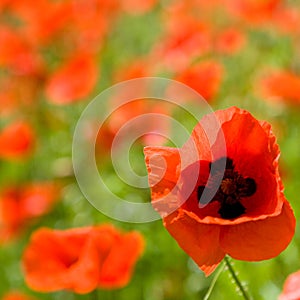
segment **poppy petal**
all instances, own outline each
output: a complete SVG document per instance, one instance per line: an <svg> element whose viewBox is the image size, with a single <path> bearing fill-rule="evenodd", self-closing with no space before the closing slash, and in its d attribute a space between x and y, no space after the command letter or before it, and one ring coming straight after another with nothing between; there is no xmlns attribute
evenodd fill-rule
<svg viewBox="0 0 300 300"><path fill-rule="evenodd" d="M226 141L227 151L227 157L244 159L248 154L256 160L253 165L255 166L259 163L257 159L266 159L266 163L269 163L278 158L279 152L278 146L275 148L274 140L274 136L271 132L270 128L265 121L261 123L253 117L250 113L245 110L240 109L236 107L232 107L223 111L216 111L215 114L222 126L222 130ZM213 147L218 148L218 144L219 140L218 139ZM270 136L272 139L272 143L270 143ZM232 134L233 131L236 134ZM270 157L270 151L272 155ZM223 153L220 154L222 157Z"/></svg>
<svg viewBox="0 0 300 300"><path fill-rule="evenodd" d="M210 114L203 117L200 122L196 125L192 132L191 137L183 146L183 156L187 155L192 156L195 152L195 148L197 152L194 159L190 162L193 163L199 160L212 160L212 151L211 147L216 138L216 133L220 130L221 126L214 114ZM219 144L221 151L225 150L225 146L224 142Z"/></svg>
<svg viewBox="0 0 300 300"><path fill-rule="evenodd" d="M174 237L180 247L196 262L199 267L205 274L207 276L211 274L225 256L225 252L220 248L219 243L220 226L216 225L209 225L200 223L185 211L175 212L165 218L164 219L164 225L172 236Z"/></svg>
<svg viewBox="0 0 300 300"><path fill-rule="evenodd" d="M68 268L78 257L86 240L86 236L90 229L71 230L68 232L53 231L46 228L41 228L32 235L30 244L25 251L23 258L24 269L26 274L25 279L28 286L34 290L43 292L61 290L59 289L70 288L75 285L69 279L68 273L69 269Z"/></svg>
<svg viewBox="0 0 300 300"><path fill-rule="evenodd" d="M256 261L273 258L280 254L289 244L294 234L295 228L295 218L292 210L288 202L285 201L280 215L256 221L243 223L232 226L223 226L220 233L220 244L222 249L232 257L236 259L250 261Z"/></svg>
<svg viewBox="0 0 300 300"><path fill-rule="evenodd" d="M72 103L80 100L88 96L92 91L96 83L98 75L98 71L93 57L89 55L82 53L73 56L70 60L65 62L56 72L51 75L46 85L46 95L50 102L58 105L62 105Z"/></svg>
<svg viewBox="0 0 300 300"><path fill-rule="evenodd" d="M223 69L222 65L215 61L208 61L199 63L198 64L180 72L180 75L175 78L175 80L179 81L189 86L199 93L206 101L210 102L218 93L222 78L223 73Z"/></svg>
<svg viewBox="0 0 300 300"><path fill-rule="evenodd" d="M143 249L143 239L141 235L136 232L124 234L111 226L104 224L104 226L75 228L67 230L54 230L42 228L34 232L26 249L23 256L23 265L26 282L31 289L41 292L51 292L61 290L71 290L77 293L82 294L90 292L100 286L113 289L121 287L128 283L135 263Z"/></svg>
<svg viewBox="0 0 300 300"><path fill-rule="evenodd" d="M26 294L22 293L18 291L13 291L15 290L11 291L7 293L3 296L2 295L2 300L33 300L36 299Z"/></svg>
<svg viewBox="0 0 300 300"><path fill-rule="evenodd" d="M149 184L152 189L152 193L162 192L162 186L165 190L166 187L170 188L176 183L179 177L180 157L179 150L175 148L163 147L145 147L144 150L146 164L149 175Z"/></svg>
<svg viewBox="0 0 300 300"><path fill-rule="evenodd" d="M295 300L300 299L300 271L297 271L297 272L290 274L287 278L284 284L283 291L280 295L279 298L279 300Z"/></svg>
<svg viewBox="0 0 300 300"><path fill-rule="evenodd" d="M254 178L256 181L257 189L254 195L243 199L243 205L246 207L247 215L252 218L264 218L267 216L273 216L278 215L281 211L283 203L282 198L276 194L283 188L279 179L278 165L279 153L279 148L276 142L276 139L272 132L269 124L265 122L259 122L248 112L237 107L233 107L223 111L217 111L216 116L222 125L222 133L225 137L227 150L227 157L233 159L233 163L236 171L246 177ZM218 137L213 147L213 153L217 154L217 159L224 156L223 152L218 153L219 145ZM264 188L268 185L268 189Z"/></svg>
<svg viewBox="0 0 300 300"><path fill-rule="evenodd" d="M34 134L32 129L30 125L23 121L16 121L3 129L0 133L0 157L6 159L18 159L26 157L33 149L34 141Z"/></svg>
<svg viewBox="0 0 300 300"><path fill-rule="evenodd" d="M175 148L163 147L144 147L145 160L148 172L148 177L149 185L151 189L151 193L152 203L155 209L163 216L169 213L170 209L174 210L173 206L175 205L175 210L178 206L176 196L177 190L176 185L180 175L180 167L181 163L179 150ZM175 199L175 203L172 204L172 199Z"/></svg>
<svg viewBox="0 0 300 300"><path fill-rule="evenodd" d="M72 265L68 271L68 275L66 277L66 286L78 293L82 294L90 292L96 288L98 284L97 280L100 274L100 258L95 244L91 238L88 238L82 250L81 254L78 258L77 262ZM77 275L80 274L80 276Z"/></svg>
<svg viewBox="0 0 300 300"><path fill-rule="evenodd" d="M114 245L106 258L101 268L101 271L99 279L99 287L108 289L125 286L131 278L131 274L136 261L141 254L144 247L144 243L142 238L140 234L136 232L132 232L124 235L119 236L115 241ZM121 251L122 255L119 255Z"/></svg>

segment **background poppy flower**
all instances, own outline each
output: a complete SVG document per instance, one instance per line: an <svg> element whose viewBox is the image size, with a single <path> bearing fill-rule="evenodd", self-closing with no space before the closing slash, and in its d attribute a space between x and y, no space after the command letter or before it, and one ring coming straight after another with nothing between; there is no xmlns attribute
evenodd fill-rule
<svg viewBox="0 0 300 300"><path fill-rule="evenodd" d="M234 54L240 51L245 44L246 42L246 35L241 31L235 28L227 28L219 33L216 38L215 45L216 50L221 53L228 54Z"/></svg>
<svg viewBox="0 0 300 300"><path fill-rule="evenodd" d="M57 104L66 104L74 102L80 100L90 94L96 83L98 72L97 67L92 56L88 54L83 53L79 53L72 57L67 61L50 76L46 85L46 94L50 102Z"/></svg>
<svg viewBox="0 0 300 300"><path fill-rule="evenodd" d="M204 61L192 66L181 72L175 77L175 79L189 86L199 93L205 100L210 101L215 97L219 90L222 78L223 72L222 65L217 62L213 61Z"/></svg>
<svg viewBox="0 0 300 300"><path fill-rule="evenodd" d="M111 225L104 225L92 227L77 228L66 230L55 230L44 228L37 230L32 236L29 244L25 250L23 257L23 263L25 275L25 279L29 287L37 291L45 292L54 291L65 289L71 290L77 293L87 293L99 287L110 289L123 287L129 282L135 262L141 254L143 250L143 240L141 235L136 232L124 233L119 231Z"/></svg>
<svg viewBox="0 0 300 300"><path fill-rule="evenodd" d="M36 50L28 44L28 43L21 34L17 31L7 26L2 25L0 28L0 42L1 46L0 51L0 66L7 68L12 72L19 75L37 74L41 72L42 68L42 62L40 57Z"/></svg>
<svg viewBox="0 0 300 300"><path fill-rule="evenodd" d="M281 300L299 300L300 298L300 271L297 271L297 272L290 274L287 278L284 284L282 293L280 295L278 299Z"/></svg>
<svg viewBox="0 0 300 300"><path fill-rule="evenodd" d="M50 211L54 203L58 200L60 193L58 186L53 183L47 182L41 183L34 183L8 187L2 190L0 194L0 239L2 242L6 242L20 234L34 218L40 217Z"/></svg>
<svg viewBox="0 0 300 300"><path fill-rule="evenodd" d="M122 8L125 12L132 14L140 14L145 13L151 10L156 5L157 1L158 0L135 1L137 0L120 0Z"/></svg>
<svg viewBox="0 0 300 300"><path fill-rule="evenodd" d="M5 159L18 159L26 157L32 150L34 144L34 140L35 140L33 131L31 127L27 122L23 121L17 121L10 124L3 128L0 132L0 158Z"/></svg>
<svg viewBox="0 0 300 300"><path fill-rule="evenodd" d="M23 25L21 29L22 34L29 40L31 44L40 45L50 41L55 35L65 27L66 23L70 20L71 14L71 6L69 1L65 1L55 2L47 0L42 0L38 1L35 5L31 5L30 0L22 0L18 1L13 1L10 8L13 14L19 18L22 21Z"/></svg>
<svg viewBox="0 0 300 300"><path fill-rule="evenodd" d="M23 293L16 291L11 291L7 293L2 297L2 300L33 300L36 299L32 297Z"/></svg>
<svg viewBox="0 0 300 300"><path fill-rule="evenodd" d="M155 62L159 61L160 63L159 68L164 67L168 70L175 71L180 71L188 67L191 62L194 58L204 54L207 54L211 48L211 34L209 25L196 19L181 15L173 15L171 19L168 13L168 21L169 23L166 30L166 35L160 43L153 49L151 57L152 57L151 61Z"/></svg>
<svg viewBox="0 0 300 300"><path fill-rule="evenodd" d="M295 225L295 219L292 210L283 193L283 188L278 169L279 149L269 124L263 121L258 121L247 111L234 107L207 115L194 129L190 139L181 149L146 147L145 152L147 168L149 173L149 181L151 188L153 205L163 216L164 225L170 233L176 240L181 248L187 252L207 275L211 273L226 254L236 259L251 261L257 261L271 258L280 254L288 245L294 235ZM211 132L210 139L214 141L210 148L204 128L211 128L215 117L219 121L226 145L226 155L221 150L221 132ZM161 205L160 200L162 195L167 196ZM196 183L194 187L191 178L196 176ZM191 148L195 144L198 155ZM180 166L185 158L185 167ZM222 161L225 168L221 169Z"/></svg>
<svg viewBox="0 0 300 300"><path fill-rule="evenodd" d="M99 50L101 47L103 39L108 32L109 32L111 28L111 24L114 20L119 11L120 1L112 0L77 0L72 2L72 21L69 26L76 44L78 45L80 49L87 51L91 53ZM88 43L89 47L85 47Z"/></svg>
<svg viewBox="0 0 300 300"><path fill-rule="evenodd" d="M270 20L275 12L279 10L282 0L267 0L263 1L255 0L228 0L227 3L229 9L232 14L237 16L245 21L250 23L252 25L260 25L260 24Z"/></svg>
<svg viewBox="0 0 300 300"><path fill-rule="evenodd" d="M151 76L151 66L148 62L141 58L142 59L137 59L128 63L122 68L119 69L114 76L115 80L115 82L119 82L136 78L143 77Z"/></svg>
<svg viewBox="0 0 300 300"><path fill-rule="evenodd" d="M293 35L294 34L299 34L300 22L300 10L292 7L281 7L281 9L277 11L272 20L276 25L279 31Z"/></svg>
<svg viewBox="0 0 300 300"><path fill-rule="evenodd" d="M144 99L142 100L138 100L132 101L121 106L114 112L108 120L108 127L113 135L117 135L119 130L125 125L129 122L133 122L129 127L128 125L127 130L137 132L138 128L143 127L143 133L146 133L141 138L143 144L148 144L161 145L167 140L159 134L163 134L168 135L170 131L170 123L169 119L165 117L169 115L170 109L166 105L158 104L150 100ZM123 96L127 92L124 88ZM142 117L136 121L133 119ZM103 139L99 135L99 140ZM105 135L103 138L106 139Z"/></svg>
<svg viewBox="0 0 300 300"><path fill-rule="evenodd" d="M267 97L271 97L276 100L285 101L289 103L299 105L300 103L300 77L299 75L287 70L281 70L277 71L269 72L267 76L261 80L260 84L263 96Z"/></svg>

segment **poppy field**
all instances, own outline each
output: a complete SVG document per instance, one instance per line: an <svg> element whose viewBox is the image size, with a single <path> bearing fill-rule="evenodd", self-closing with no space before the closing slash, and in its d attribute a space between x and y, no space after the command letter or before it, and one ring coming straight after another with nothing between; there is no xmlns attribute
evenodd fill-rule
<svg viewBox="0 0 300 300"><path fill-rule="evenodd" d="M0 298L4 300L128 300L265 299L300 300L300 236L298 222L300 215L299 193L300 163L300 1L274 0L142 0L0 0Z"/></svg>

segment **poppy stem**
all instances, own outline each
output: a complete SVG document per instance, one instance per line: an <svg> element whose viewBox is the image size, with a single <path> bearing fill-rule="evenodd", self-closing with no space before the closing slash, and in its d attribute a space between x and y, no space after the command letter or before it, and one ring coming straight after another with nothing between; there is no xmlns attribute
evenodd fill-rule
<svg viewBox="0 0 300 300"><path fill-rule="evenodd" d="M226 265L234 281L241 293L244 299L249 300L251 300L252 299L250 295L247 292L245 288L239 279L237 274L233 268L233 267L228 256L225 256L224 259Z"/></svg>
<svg viewBox="0 0 300 300"><path fill-rule="evenodd" d="M217 280L225 268L226 264L224 262L219 268L215 274L215 275L212 280L208 290L203 299L204 300L208 300L212 292L217 281Z"/></svg>

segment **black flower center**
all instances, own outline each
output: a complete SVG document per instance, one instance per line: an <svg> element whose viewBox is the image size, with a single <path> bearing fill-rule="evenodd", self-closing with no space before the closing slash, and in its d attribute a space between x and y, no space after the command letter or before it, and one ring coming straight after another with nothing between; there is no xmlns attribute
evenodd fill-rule
<svg viewBox="0 0 300 300"><path fill-rule="evenodd" d="M240 216L245 213L246 209L240 202L241 198L248 197L252 196L256 191L256 184L255 180L249 177L244 177L236 171L235 172L233 161L232 159L226 157L218 160L214 162L210 163L211 180L207 184L206 188L210 188L216 181L221 182L214 197L210 201L218 201L221 205L218 211L219 215L224 219L231 219L236 218ZM197 191L198 201L200 201L203 192L206 186L199 186Z"/></svg>

